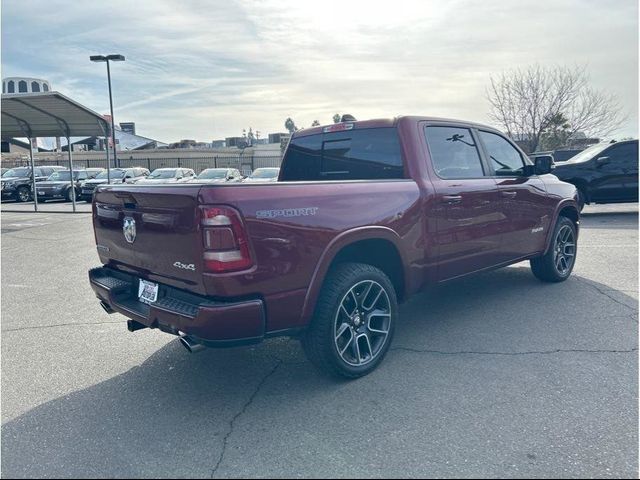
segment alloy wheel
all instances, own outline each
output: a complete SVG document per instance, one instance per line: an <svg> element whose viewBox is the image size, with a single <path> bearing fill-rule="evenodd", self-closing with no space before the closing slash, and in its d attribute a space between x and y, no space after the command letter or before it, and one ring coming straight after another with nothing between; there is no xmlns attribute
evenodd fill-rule
<svg viewBox="0 0 640 480"><path fill-rule="evenodd" d="M565 276L571 269L575 260L576 245L575 240L575 235L572 228L568 225L563 225L556 234L554 245L554 264L556 269L560 275Z"/></svg>
<svg viewBox="0 0 640 480"><path fill-rule="evenodd" d="M364 280L352 286L342 299L335 316L334 340L337 351L342 360L351 366L361 366L374 361L383 349L389 334L392 318L389 296L384 288L378 283L372 280Z"/></svg>

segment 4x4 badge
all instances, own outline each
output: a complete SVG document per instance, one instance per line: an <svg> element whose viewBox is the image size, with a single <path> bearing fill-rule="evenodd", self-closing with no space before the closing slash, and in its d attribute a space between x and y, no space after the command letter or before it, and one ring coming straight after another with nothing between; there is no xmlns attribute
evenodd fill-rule
<svg viewBox="0 0 640 480"><path fill-rule="evenodd" d="M136 227L135 220L131 217L125 217L123 223L123 231L125 239L128 243L133 243L136 238Z"/></svg>

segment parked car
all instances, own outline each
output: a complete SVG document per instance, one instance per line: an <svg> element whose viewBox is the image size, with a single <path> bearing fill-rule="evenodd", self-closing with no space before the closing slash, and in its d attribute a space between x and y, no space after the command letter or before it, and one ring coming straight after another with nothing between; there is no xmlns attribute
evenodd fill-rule
<svg viewBox="0 0 640 480"><path fill-rule="evenodd" d="M82 183L80 198L86 201L91 201L94 190L96 186L109 183L114 184L133 183L149 175L149 170L141 167L134 167L130 168L112 168L109 173L105 170L98 174L94 179L90 179ZM110 178L111 182L108 182L108 178Z"/></svg>
<svg viewBox="0 0 640 480"><path fill-rule="evenodd" d="M197 183L210 183L233 182L238 182L242 180L242 176L239 170L231 168L210 168L204 170L194 178L190 180L190 182Z"/></svg>
<svg viewBox="0 0 640 480"><path fill-rule="evenodd" d="M529 259L534 276L545 282L562 282L570 276L576 259L579 217L575 187L551 175L552 157L537 157L533 163L508 137L490 127L468 122L421 117L400 117L389 120L353 121L294 132L285 154L278 183L251 186L186 184L154 187L134 185L99 187L94 195L93 220L97 250L102 266L89 271L91 285L106 312L119 312L129 318L128 329L155 328L177 336L188 350L259 342L265 338L285 335L298 337L312 362L328 373L353 378L369 373L380 364L390 346L399 315L398 304L426 286Z"/></svg>
<svg viewBox="0 0 640 480"><path fill-rule="evenodd" d="M37 195L39 201L43 201L55 199L65 199L68 201L76 200L79 196L81 191L81 186L83 182L89 179L98 172L82 169L73 171L74 188L71 188L71 176L69 170L63 170L57 171L50 175L46 181L39 182L36 186Z"/></svg>
<svg viewBox="0 0 640 480"><path fill-rule="evenodd" d="M19 202L26 202L33 199L32 190L32 172L31 167L15 167L5 172L1 178L1 196L2 200L9 199L14 199ZM40 166L34 168L36 182L40 182L44 181L52 174L56 171L64 170L64 167L58 166Z"/></svg>
<svg viewBox="0 0 640 480"><path fill-rule="evenodd" d="M253 171L248 177L243 180L247 183L268 182L276 182L278 179L280 168L275 168L268 167L264 168L258 168Z"/></svg>
<svg viewBox="0 0 640 480"><path fill-rule="evenodd" d="M192 169L182 168L159 168L150 173L146 178L138 180L136 183L143 184L155 184L178 183L186 182L195 178L195 173Z"/></svg>
<svg viewBox="0 0 640 480"><path fill-rule="evenodd" d="M0 168L0 177L2 174L3 176L5 172L9 170L8 168Z"/></svg>
<svg viewBox="0 0 640 480"><path fill-rule="evenodd" d="M553 173L560 179L576 186L578 190L578 202L581 210L585 204L596 203L607 203L638 202L638 139L613 143L598 144L588 148L565 162L557 165Z"/></svg>

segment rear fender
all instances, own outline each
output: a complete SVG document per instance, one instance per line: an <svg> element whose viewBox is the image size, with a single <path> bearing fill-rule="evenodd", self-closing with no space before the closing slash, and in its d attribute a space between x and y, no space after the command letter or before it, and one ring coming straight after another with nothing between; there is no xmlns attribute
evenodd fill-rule
<svg viewBox="0 0 640 480"><path fill-rule="evenodd" d="M359 227L342 232L331 241L322 254L313 273L303 306L302 321L303 324L308 324L311 320L322 285L329 269L337 254L345 247L356 242L364 240L372 240L376 239L389 241L394 245L400 256L403 266L408 265L401 244L401 239L397 233L388 227L376 226L368 226L366 227ZM405 286L409 285L409 279L407 273L407 269L403 267L404 281Z"/></svg>

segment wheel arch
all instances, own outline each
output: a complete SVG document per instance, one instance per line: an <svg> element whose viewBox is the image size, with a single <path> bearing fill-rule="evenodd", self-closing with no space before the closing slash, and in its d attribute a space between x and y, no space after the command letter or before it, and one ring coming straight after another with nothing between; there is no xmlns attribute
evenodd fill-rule
<svg viewBox="0 0 640 480"><path fill-rule="evenodd" d="M332 266L340 263L353 262L370 264L382 270L390 279L396 291L396 295L399 302L405 297L408 280L405 267L406 263L398 234L389 228L377 226L378 227L360 227L343 232L332 240L320 257L308 288L303 307L303 322L308 323L313 315L319 294L327 274Z"/></svg>
<svg viewBox="0 0 640 480"><path fill-rule="evenodd" d="M554 214L554 220L551 225L547 234L545 245L544 253L547 252L551 244L554 229L560 217L564 217L570 219L574 224L576 228L576 237L579 233L580 217L579 208L577 204L574 200L566 200L559 203Z"/></svg>

